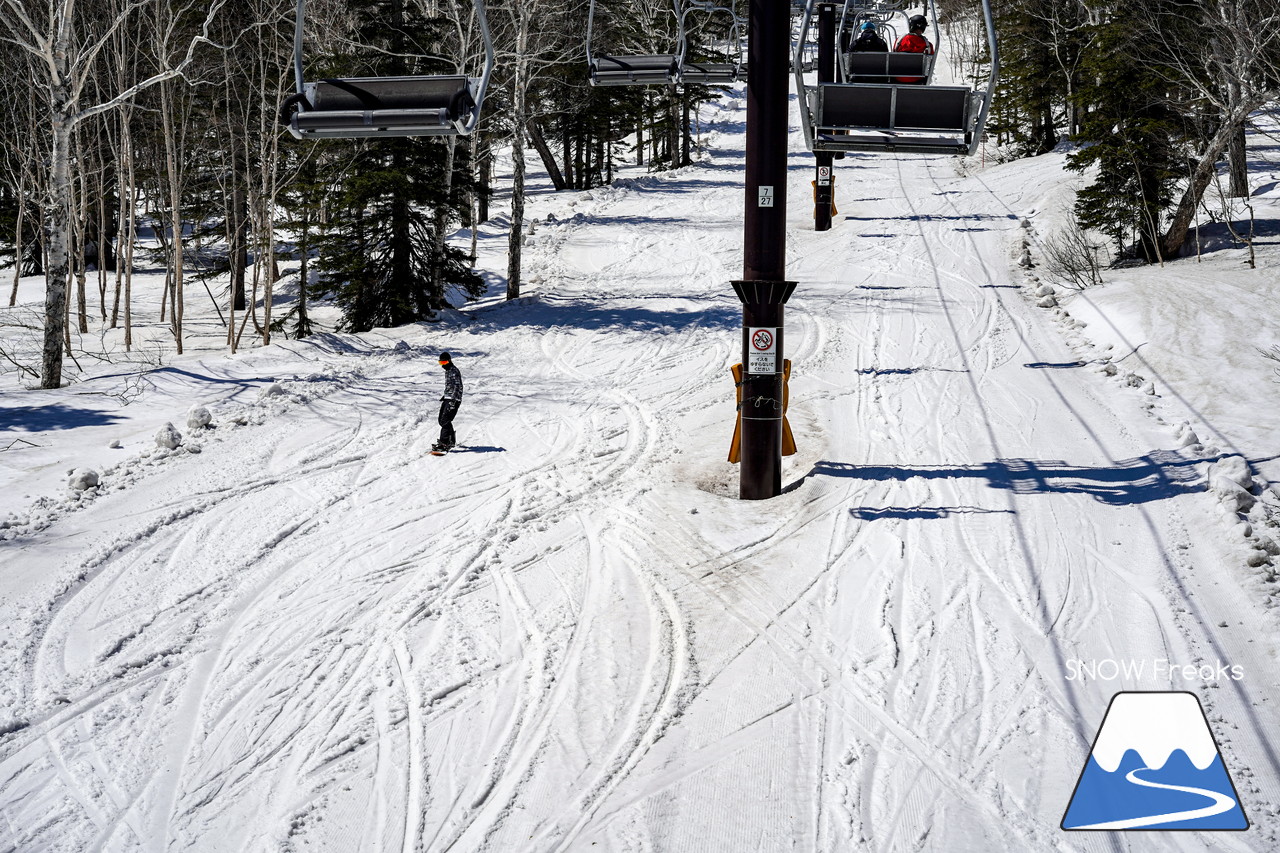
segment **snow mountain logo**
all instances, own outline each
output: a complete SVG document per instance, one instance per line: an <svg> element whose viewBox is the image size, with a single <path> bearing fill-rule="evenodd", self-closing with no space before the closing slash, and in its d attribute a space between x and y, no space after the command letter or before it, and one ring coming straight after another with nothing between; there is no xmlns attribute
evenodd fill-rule
<svg viewBox="0 0 1280 853"><path fill-rule="evenodd" d="M1065 830L1246 830L1249 824L1197 696L1188 692L1119 692L1113 697L1060 826Z"/></svg>

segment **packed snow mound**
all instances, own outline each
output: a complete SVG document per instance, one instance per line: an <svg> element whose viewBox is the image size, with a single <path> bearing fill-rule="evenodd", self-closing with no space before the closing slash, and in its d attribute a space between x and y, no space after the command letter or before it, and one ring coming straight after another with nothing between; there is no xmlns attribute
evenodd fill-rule
<svg viewBox="0 0 1280 853"><path fill-rule="evenodd" d="M74 470L69 478L68 487L74 491L84 491L90 488L94 488L99 485L100 479L98 472L92 469L83 468Z"/></svg>
<svg viewBox="0 0 1280 853"><path fill-rule="evenodd" d="M1225 457L1210 465L1208 472L1209 487L1229 510L1236 512L1247 512L1257 502L1251 491L1254 484L1253 476L1247 461L1238 454Z"/></svg>
<svg viewBox="0 0 1280 853"><path fill-rule="evenodd" d="M212 416L208 408L200 405L196 405L191 408L187 415L187 423L188 429L193 430L202 429L210 425L212 420Z"/></svg>
<svg viewBox="0 0 1280 853"><path fill-rule="evenodd" d="M156 445L161 448L172 450L181 445L182 441L182 434L175 428L171 422L166 422L157 432L155 436Z"/></svg>

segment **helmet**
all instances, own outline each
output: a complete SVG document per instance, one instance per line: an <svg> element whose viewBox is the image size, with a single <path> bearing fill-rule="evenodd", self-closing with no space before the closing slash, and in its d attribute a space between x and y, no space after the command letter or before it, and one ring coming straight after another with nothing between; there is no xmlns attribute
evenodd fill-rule
<svg viewBox="0 0 1280 853"><path fill-rule="evenodd" d="M449 352L444 351L440 353L438 361L441 363L451 363L451 357Z"/></svg>
<svg viewBox="0 0 1280 853"><path fill-rule="evenodd" d="M927 28L927 19L922 15L915 15L908 19L908 25L910 30L923 29Z"/></svg>
<svg viewBox="0 0 1280 853"><path fill-rule="evenodd" d="M859 29L863 32L872 31L876 31L876 24L870 21L867 21L862 24Z"/></svg>

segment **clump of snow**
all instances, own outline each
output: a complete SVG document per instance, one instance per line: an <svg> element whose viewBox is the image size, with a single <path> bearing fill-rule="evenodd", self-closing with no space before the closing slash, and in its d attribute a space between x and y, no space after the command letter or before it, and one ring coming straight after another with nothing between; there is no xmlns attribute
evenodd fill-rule
<svg viewBox="0 0 1280 853"><path fill-rule="evenodd" d="M170 422L166 422L157 432L155 436L155 440L158 447L171 450L176 448L182 444L182 435Z"/></svg>
<svg viewBox="0 0 1280 853"><path fill-rule="evenodd" d="M195 405L187 412L187 423L188 429L193 430L203 429L209 426L212 420L211 414L208 408L201 405Z"/></svg>
<svg viewBox="0 0 1280 853"><path fill-rule="evenodd" d="M97 487L100 481L100 477L97 471L87 468L81 468L72 472L69 479L68 485L71 490L78 492L82 492L88 489Z"/></svg>
<svg viewBox="0 0 1280 853"><path fill-rule="evenodd" d="M1184 422L1179 427L1176 432L1176 439L1180 447L1194 447L1201 444L1201 440L1195 430L1188 424Z"/></svg>
<svg viewBox="0 0 1280 853"><path fill-rule="evenodd" d="M109 448L114 449L120 449L123 447L122 442L118 439L113 439L108 445Z"/></svg>
<svg viewBox="0 0 1280 853"><path fill-rule="evenodd" d="M203 446L196 442L189 442L184 445L184 449L191 454L198 454L202 452Z"/></svg>
<svg viewBox="0 0 1280 853"><path fill-rule="evenodd" d="M1253 507L1257 499L1249 492L1253 485L1253 476L1245 459L1237 455L1222 458L1209 466L1208 475L1209 488L1220 500L1224 507L1233 512L1246 512Z"/></svg>
<svg viewBox="0 0 1280 853"><path fill-rule="evenodd" d="M275 382L264 388L261 393L260 398L265 399L272 397L281 396L285 394L286 390L283 383Z"/></svg>

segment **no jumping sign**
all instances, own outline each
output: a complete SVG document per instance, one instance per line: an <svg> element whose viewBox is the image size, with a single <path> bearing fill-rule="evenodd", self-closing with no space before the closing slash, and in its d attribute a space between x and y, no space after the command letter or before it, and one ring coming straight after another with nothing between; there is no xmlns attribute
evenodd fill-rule
<svg viewBox="0 0 1280 853"><path fill-rule="evenodd" d="M777 373L777 328L748 327L749 342L747 374L772 374Z"/></svg>

